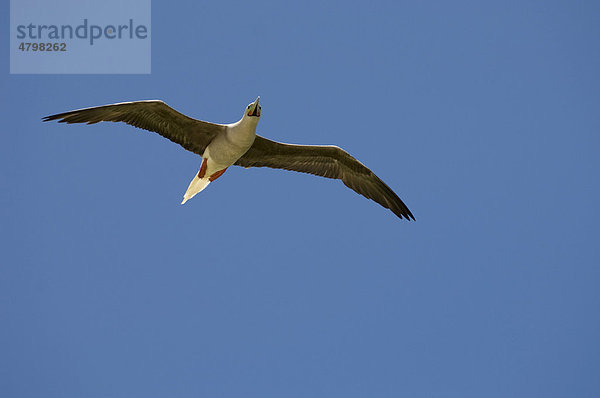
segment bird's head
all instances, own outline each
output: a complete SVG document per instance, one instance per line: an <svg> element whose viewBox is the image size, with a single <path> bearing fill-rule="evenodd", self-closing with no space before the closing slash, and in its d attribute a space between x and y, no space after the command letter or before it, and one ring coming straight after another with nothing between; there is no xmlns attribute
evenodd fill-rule
<svg viewBox="0 0 600 398"><path fill-rule="evenodd" d="M255 117L260 118L261 114L261 108L259 104L260 95L254 102L248 105L245 111L244 116L245 117Z"/></svg>

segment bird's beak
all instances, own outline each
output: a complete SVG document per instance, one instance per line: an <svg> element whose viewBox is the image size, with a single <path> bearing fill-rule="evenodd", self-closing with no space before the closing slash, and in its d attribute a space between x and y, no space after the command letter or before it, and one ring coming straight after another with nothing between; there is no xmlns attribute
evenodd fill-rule
<svg viewBox="0 0 600 398"><path fill-rule="evenodd" d="M259 116L260 118L260 110L259 103L260 95L251 106L248 112L248 116Z"/></svg>

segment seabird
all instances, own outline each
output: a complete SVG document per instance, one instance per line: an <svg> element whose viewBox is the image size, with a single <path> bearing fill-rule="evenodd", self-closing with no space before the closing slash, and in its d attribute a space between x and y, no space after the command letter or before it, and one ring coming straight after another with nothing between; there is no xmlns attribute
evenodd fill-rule
<svg viewBox="0 0 600 398"><path fill-rule="evenodd" d="M414 216L394 191L365 166L345 151L337 146L296 145L273 141L256 134L256 128L261 115L261 107L258 98L247 106L241 119L232 124L217 124L194 119L180 113L159 100L133 101L80 109L44 117L43 121L57 120L61 123L81 123L94 124L102 121L123 122L136 127L157 133L180 145L185 149L201 156L202 160L199 172L194 177L185 193L182 204L206 188L208 184L221 176L229 166L234 165L245 167L265 167L302 172L333 179L339 179L349 188L389 209L400 218L410 219L414 220Z"/></svg>

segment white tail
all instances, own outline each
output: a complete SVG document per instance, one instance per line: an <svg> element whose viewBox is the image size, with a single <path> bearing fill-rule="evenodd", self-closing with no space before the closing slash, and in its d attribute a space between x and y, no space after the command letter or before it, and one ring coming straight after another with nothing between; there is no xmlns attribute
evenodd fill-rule
<svg viewBox="0 0 600 398"><path fill-rule="evenodd" d="M200 178L196 175L189 185L187 190L184 195L184 198L181 204L183 204L187 201L206 188L210 182L209 177L205 176L204 178Z"/></svg>

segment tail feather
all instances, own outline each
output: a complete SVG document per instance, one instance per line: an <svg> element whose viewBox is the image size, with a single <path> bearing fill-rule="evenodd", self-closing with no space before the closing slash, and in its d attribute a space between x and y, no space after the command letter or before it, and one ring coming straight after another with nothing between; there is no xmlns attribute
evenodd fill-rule
<svg viewBox="0 0 600 398"><path fill-rule="evenodd" d="M210 181L207 175L205 178L199 178L197 174L190 183L186 192L185 192L183 200L181 204L183 204L187 201L206 188L210 182Z"/></svg>

